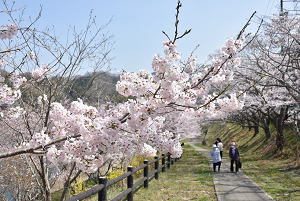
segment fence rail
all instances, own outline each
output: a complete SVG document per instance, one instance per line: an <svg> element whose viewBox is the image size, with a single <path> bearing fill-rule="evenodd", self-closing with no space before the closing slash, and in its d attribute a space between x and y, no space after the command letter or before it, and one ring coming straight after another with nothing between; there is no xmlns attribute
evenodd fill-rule
<svg viewBox="0 0 300 201"><path fill-rule="evenodd" d="M148 188L149 184L149 180L154 174L154 177L157 181L159 178L159 171L165 172L165 167L170 168L170 166L174 164L178 159L171 158L171 154L164 155L164 153L161 157L155 156L155 159L149 162L148 160L144 160L144 164L134 169L132 166L127 167L127 172L120 176L113 179L109 180L105 177L99 177L99 185L96 186L86 191L72 197L65 201L77 201L82 200L91 196L98 193L98 201L107 201L107 187L112 185L127 178L127 189L111 200L114 201L118 201L127 196L127 201L133 201L133 192L135 188L144 183L144 188ZM133 178L134 173L143 169L144 171L144 177L135 183L133 183L134 177ZM155 162L155 169L149 173L149 165L153 164ZM159 163L160 159L163 165L159 166ZM167 162L165 162L166 156L167 158Z"/></svg>

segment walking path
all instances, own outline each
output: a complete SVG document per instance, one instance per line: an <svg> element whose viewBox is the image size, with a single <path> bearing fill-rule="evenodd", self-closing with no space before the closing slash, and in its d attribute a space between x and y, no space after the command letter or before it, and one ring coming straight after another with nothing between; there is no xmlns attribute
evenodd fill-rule
<svg viewBox="0 0 300 201"><path fill-rule="evenodd" d="M214 183L218 201L257 201L274 200L270 196L240 170L238 173L232 172L230 170L230 162L223 157L220 172L215 172L213 176ZM186 144L189 144L203 155L207 157L210 161L209 165L213 170L212 159L211 161L210 151L194 145L202 143L201 142L200 138L196 138Z"/></svg>

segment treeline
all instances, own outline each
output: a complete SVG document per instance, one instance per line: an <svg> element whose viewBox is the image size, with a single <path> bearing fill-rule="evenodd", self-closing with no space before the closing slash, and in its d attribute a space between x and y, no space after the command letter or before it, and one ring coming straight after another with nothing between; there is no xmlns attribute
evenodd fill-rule
<svg viewBox="0 0 300 201"><path fill-rule="evenodd" d="M296 135L300 138L300 123L299 119L300 103L300 67L299 63L300 55L300 17L289 14L284 15L274 15L261 21L261 27L257 34L251 37L247 37L249 43L241 53L241 65L237 68L234 82L230 87L232 89L241 91L241 94L246 94L245 103L243 109L229 116L228 121L239 124L244 127L255 130L253 138L259 131L259 127L263 128L266 140L271 139L270 124L274 125L276 129L276 145L278 151L282 151L285 143L285 138L284 129L287 124L294 129Z"/></svg>

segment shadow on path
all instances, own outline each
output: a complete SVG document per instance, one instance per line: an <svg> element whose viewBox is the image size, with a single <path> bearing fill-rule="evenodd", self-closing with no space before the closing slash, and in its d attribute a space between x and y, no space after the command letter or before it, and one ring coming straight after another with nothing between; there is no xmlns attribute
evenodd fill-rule
<svg viewBox="0 0 300 201"><path fill-rule="evenodd" d="M213 176L214 183L218 201L258 201L273 200L270 196L255 183L248 177L244 173L240 171L237 173L230 171L230 161L223 157L220 172L215 172ZM186 143L193 147L197 151L208 158L210 161L209 166L213 171L212 159L211 161L210 151L197 146L194 144L201 144L201 138L195 138L191 140L193 141Z"/></svg>

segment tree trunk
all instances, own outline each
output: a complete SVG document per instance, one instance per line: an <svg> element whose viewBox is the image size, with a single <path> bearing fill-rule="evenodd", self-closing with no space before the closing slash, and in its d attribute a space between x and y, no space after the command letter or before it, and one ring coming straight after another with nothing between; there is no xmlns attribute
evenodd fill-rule
<svg viewBox="0 0 300 201"><path fill-rule="evenodd" d="M258 125L254 125L253 127L255 132L253 136L253 137L257 137L256 136L259 132L259 126Z"/></svg>
<svg viewBox="0 0 300 201"><path fill-rule="evenodd" d="M277 117L277 122L276 131L277 129L276 141L277 151L282 151L285 142L283 130L284 128L284 123L287 117L288 106L282 106L280 110L280 112L278 116Z"/></svg>
<svg viewBox="0 0 300 201"><path fill-rule="evenodd" d="M207 130L202 133L205 133L205 135L202 141L202 145L207 146L206 138L208 130Z"/></svg>
<svg viewBox="0 0 300 201"><path fill-rule="evenodd" d="M271 138L271 134L270 129L271 128L268 127L264 128L266 141L267 140Z"/></svg>
<svg viewBox="0 0 300 201"><path fill-rule="evenodd" d="M270 125L270 120L267 116L264 121L263 119L263 121L264 127L263 127L265 134L266 140L270 139L271 138Z"/></svg>
<svg viewBox="0 0 300 201"><path fill-rule="evenodd" d="M278 151L282 151L283 149L283 148L285 141L283 134L283 132L277 130L276 142L277 150Z"/></svg>
<svg viewBox="0 0 300 201"><path fill-rule="evenodd" d="M60 201L66 200L65 199L65 197L67 193L71 183L75 181L77 177L81 174L82 171L81 170L77 171L77 172L73 178L71 178L72 174L75 169L76 165L76 163L74 163L68 177L65 182L64 185L64 189L61 196Z"/></svg>
<svg viewBox="0 0 300 201"><path fill-rule="evenodd" d="M251 123L248 119L247 121L249 129L250 132L252 128L253 128Z"/></svg>
<svg viewBox="0 0 300 201"><path fill-rule="evenodd" d="M41 171L42 176L41 178L43 186L44 195L45 201L51 201L51 197L50 186L48 178L48 168L46 167L45 158L44 156L40 156L39 159L40 159Z"/></svg>

